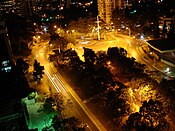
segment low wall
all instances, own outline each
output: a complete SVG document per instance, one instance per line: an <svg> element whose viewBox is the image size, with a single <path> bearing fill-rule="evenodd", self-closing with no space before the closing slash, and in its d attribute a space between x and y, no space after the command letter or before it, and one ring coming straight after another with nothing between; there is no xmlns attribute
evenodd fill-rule
<svg viewBox="0 0 175 131"><path fill-rule="evenodd" d="M174 64L163 59L161 59L161 63L162 62L170 66L175 67L175 64Z"/></svg>

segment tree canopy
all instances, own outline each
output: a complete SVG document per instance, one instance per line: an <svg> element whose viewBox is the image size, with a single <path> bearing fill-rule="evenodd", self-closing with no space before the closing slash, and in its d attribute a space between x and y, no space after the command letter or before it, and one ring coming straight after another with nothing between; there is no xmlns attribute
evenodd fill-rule
<svg viewBox="0 0 175 131"><path fill-rule="evenodd" d="M40 66L40 63L36 60L34 60L34 65L33 63L34 68L33 75L35 81L39 82L43 76L44 72L43 73L44 69L44 66Z"/></svg>
<svg viewBox="0 0 175 131"><path fill-rule="evenodd" d="M126 125L124 125L124 129L126 130L130 130L132 129L145 131L149 130L162 131L168 131L170 127L169 123L167 122L166 117L167 113L162 104L162 103L156 100L155 101L151 99L148 101L144 101L141 107L140 108L139 112L138 112L131 114L126 122Z"/></svg>

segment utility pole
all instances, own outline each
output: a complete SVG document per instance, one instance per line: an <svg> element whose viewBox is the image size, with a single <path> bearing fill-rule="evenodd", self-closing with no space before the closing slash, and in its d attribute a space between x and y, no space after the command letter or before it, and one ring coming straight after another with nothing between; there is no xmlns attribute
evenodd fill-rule
<svg viewBox="0 0 175 131"><path fill-rule="evenodd" d="M99 21L100 23L99 18L97 14L97 28L98 36L98 40L100 40L100 30L99 27L100 29L99 25Z"/></svg>

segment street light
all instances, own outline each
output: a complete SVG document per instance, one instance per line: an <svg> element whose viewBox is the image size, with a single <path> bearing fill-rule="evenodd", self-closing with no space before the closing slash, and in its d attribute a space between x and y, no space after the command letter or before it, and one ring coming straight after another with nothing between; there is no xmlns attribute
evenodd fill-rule
<svg viewBox="0 0 175 131"><path fill-rule="evenodd" d="M34 39L35 43L38 43L39 42L41 37L39 36L33 36L33 41Z"/></svg>
<svg viewBox="0 0 175 131"><path fill-rule="evenodd" d="M99 21L100 23L99 18L97 14L97 30L98 36L98 40L100 40L100 30L99 23Z"/></svg>
<svg viewBox="0 0 175 131"><path fill-rule="evenodd" d="M167 69L166 67L166 71L169 72L170 70L169 66Z"/></svg>
<svg viewBox="0 0 175 131"><path fill-rule="evenodd" d="M131 31L129 27L125 27L127 28L125 29L129 31L129 37L131 33Z"/></svg>

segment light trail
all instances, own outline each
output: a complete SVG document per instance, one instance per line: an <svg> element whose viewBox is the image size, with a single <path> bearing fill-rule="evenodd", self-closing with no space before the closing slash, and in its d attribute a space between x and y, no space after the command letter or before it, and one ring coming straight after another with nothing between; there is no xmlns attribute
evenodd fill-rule
<svg viewBox="0 0 175 131"><path fill-rule="evenodd" d="M60 80L56 74L54 74L54 75L56 79L62 86L66 92L69 92L61 80Z"/></svg>
<svg viewBox="0 0 175 131"><path fill-rule="evenodd" d="M44 70L45 73L53 85L54 87L57 91L57 92L61 92L61 91L58 86L50 75L47 70Z"/></svg>
<svg viewBox="0 0 175 131"><path fill-rule="evenodd" d="M130 47L131 46L132 46L131 42L127 39L128 40L126 40Z"/></svg>

